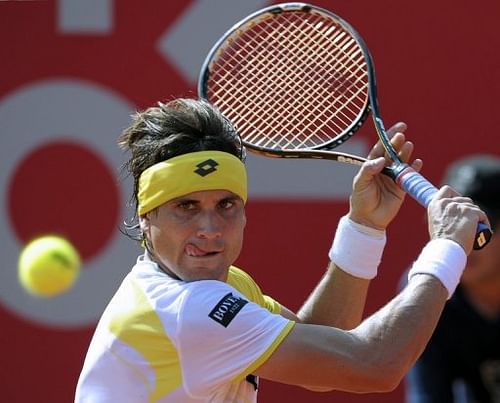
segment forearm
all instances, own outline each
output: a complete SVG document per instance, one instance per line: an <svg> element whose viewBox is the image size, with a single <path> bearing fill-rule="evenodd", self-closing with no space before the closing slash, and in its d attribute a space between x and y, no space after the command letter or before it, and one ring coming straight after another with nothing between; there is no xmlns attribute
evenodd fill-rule
<svg viewBox="0 0 500 403"><path fill-rule="evenodd" d="M330 264L325 274L299 312L300 319L305 323L326 325L344 329L351 329L359 324L362 317L369 285L371 279L376 276L378 267L386 241L385 232L366 227L352 221L346 217L342 217L337 228L333 244L329 252Z"/></svg>
<svg viewBox="0 0 500 403"><path fill-rule="evenodd" d="M330 264L325 274L299 311L298 316L302 323L319 324L345 329L351 329L357 326L361 321L367 294L370 281L352 276L336 267L332 262Z"/></svg>
<svg viewBox="0 0 500 403"><path fill-rule="evenodd" d="M366 350L360 354L375 367L379 366L384 368L385 376L391 379L394 387L398 384L423 351L434 330L449 293L439 280L429 275L419 275L414 277L405 289L387 305L364 321L361 325L351 332L362 341Z"/></svg>
<svg viewBox="0 0 500 403"><path fill-rule="evenodd" d="M458 283L466 263L466 253L456 242L444 239L436 239L431 241L426 245L413 265L409 272L409 282L406 289L383 308L364 322L356 329L352 333L362 340L370 359L374 361L376 366L382 364L388 371L389 379L398 383L420 355L433 332L446 301L453 293Z"/></svg>
<svg viewBox="0 0 500 403"><path fill-rule="evenodd" d="M368 318L354 330L344 331L333 327L303 324L297 324L268 361L258 369L257 374L264 378L280 382L298 385L304 385L315 390L333 389L360 393L375 392L385 392L395 389L410 367L422 351L432 333L447 297L447 292L438 280L428 275L419 275L412 279L408 287L385 307Z"/></svg>
<svg viewBox="0 0 500 403"><path fill-rule="evenodd" d="M431 241L424 249L410 271L410 279L407 287L384 307L374 314L353 330L345 331L333 327L303 324L297 324L268 361L259 370L259 374L266 378L288 383L356 392L380 392L393 390L398 384L422 352L436 325L447 298L452 294L454 281L450 281L451 276L459 277L465 264L463 251L460 246L450 241L438 241ZM320 306L321 296L314 301L314 296L310 299L313 307ZM321 295L321 291L314 292Z"/></svg>
<svg viewBox="0 0 500 403"><path fill-rule="evenodd" d="M298 385L305 385L309 388L322 390L333 389L359 393L391 391L396 387L422 351L432 333L447 297L447 292L437 279L427 275L421 275L414 278L403 292L353 330L345 331L330 327L298 324L266 363L259 369L258 374L267 379Z"/></svg>

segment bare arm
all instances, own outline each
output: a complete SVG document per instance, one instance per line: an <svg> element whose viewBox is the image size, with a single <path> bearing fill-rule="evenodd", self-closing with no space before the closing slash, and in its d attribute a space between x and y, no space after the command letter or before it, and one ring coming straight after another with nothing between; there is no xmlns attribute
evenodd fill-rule
<svg viewBox="0 0 500 403"><path fill-rule="evenodd" d="M445 186L435 196L428 209L430 239L437 239L417 263L407 287L384 307L360 324L369 282L349 275L345 271L357 272L356 266L361 267L366 260L356 260L356 255L342 255L342 250L354 250L358 245L348 242L349 248L341 248L334 256L343 271L333 263L299 312L296 318L300 320L271 356L255 373L261 377L288 384L301 385L314 390L334 389L355 392L389 391L396 387L423 350L434 329L453 284L457 282L465 265L463 252L470 253L478 221L488 219L469 199L460 197L450 188ZM396 215L404 198L404 193L387 177L379 175L385 163L383 148L378 143L369 154L371 161L364 163L354 180L349 213L350 220L373 229L384 230ZM402 133L398 133L391 140L397 148L402 159L407 161L413 150L413 145L407 141ZM411 165L418 171L421 167L421 160L416 160ZM356 232L344 232L350 236L357 237ZM295 316L290 312L285 310L285 316ZM461 259L454 259L457 252Z"/></svg>
<svg viewBox="0 0 500 403"><path fill-rule="evenodd" d="M388 391L394 389L423 350L433 331L448 296L453 291L444 287L439 270L430 270L429 274L416 274L411 277L407 287L384 307L350 332L329 326L297 324L268 360L255 372L264 378L321 390L325 388L356 392L367 392ZM429 233L432 239L439 239L435 244L442 248L444 238L451 251L459 252L463 256L470 253L478 221L488 220L483 212L473 205L470 199L458 197L449 187L443 187L429 207ZM439 256L438 261L443 261L446 277L455 272L458 277L466 264L462 257L461 265L450 255L443 255L442 251L431 248L427 250L427 259L417 259L422 264L430 264L429 256Z"/></svg>
<svg viewBox="0 0 500 403"><path fill-rule="evenodd" d="M297 315L301 323L312 323L321 325L334 326L341 329L352 329L360 323L364 308L370 281L352 276L338 268L334 263L330 263L328 268L322 279L301 308Z"/></svg>
<svg viewBox="0 0 500 403"><path fill-rule="evenodd" d="M314 290L296 315L285 309L282 316L304 323L332 326L342 329L352 329L360 323L362 317L370 281L349 274L343 271L331 261L326 272ZM385 229L396 215L403 201L404 193L390 179L379 174L384 165L384 150L381 144L376 144L368 156L369 160L378 159L374 164L365 164L360 170L354 181L353 192L351 197L349 217L354 221L367 226L381 230ZM394 146L403 161L408 161L413 151L413 144L407 141L402 133L406 128L406 124L398 123L388 130ZM421 168L421 160L415 160L413 166L417 171Z"/></svg>
<svg viewBox="0 0 500 403"><path fill-rule="evenodd" d="M315 325L297 324L270 359L259 368L256 374L264 378L288 384L303 385L354 392L367 392L388 391L396 387L408 369L420 354L432 333L446 300L447 292L438 280L430 276L424 275L415 278L402 293L352 331L344 331L331 327Z"/></svg>

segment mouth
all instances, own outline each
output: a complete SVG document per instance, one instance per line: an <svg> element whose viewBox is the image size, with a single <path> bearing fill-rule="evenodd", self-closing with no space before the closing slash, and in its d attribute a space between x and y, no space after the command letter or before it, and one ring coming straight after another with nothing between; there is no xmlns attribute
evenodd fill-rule
<svg viewBox="0 0 500 403"><path fill-rule="evenodd" d="M187 244L185 248L185 252L187 256L192 257L198 258L209 257L214 256L220 253L220 250L205 250L200 248L193 244Z"/></svg>

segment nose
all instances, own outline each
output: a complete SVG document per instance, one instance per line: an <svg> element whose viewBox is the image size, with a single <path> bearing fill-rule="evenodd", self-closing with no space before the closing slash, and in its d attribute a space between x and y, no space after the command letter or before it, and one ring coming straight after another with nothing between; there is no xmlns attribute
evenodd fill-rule
<svg viewBox="0 0 500 403"><path fill-rule="evenodd" d="M199 238L208 239L215 239L221 237L222 233L222 223L220 219L215 212L204 212L200 217L198 224L197 235Z"/></svg>

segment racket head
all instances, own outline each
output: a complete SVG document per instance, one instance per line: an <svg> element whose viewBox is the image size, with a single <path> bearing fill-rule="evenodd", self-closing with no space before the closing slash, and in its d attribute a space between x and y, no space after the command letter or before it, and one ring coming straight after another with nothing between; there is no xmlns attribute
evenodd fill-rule
<svg viewBox="0 0 500 403"><path fill-rule="evenodd" d="M248 16L229 29L211 49L202 67L198 82L198 94L218 107L221 112L232 121L242 138L243 144L251 150L270 156L296 152L302 150L334 149L352 136L364 122L370 110L369 86L373 76L371 57L361 37L346 21L327 10L303 3L285 3L264 8Z"/></svg>

